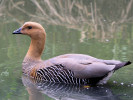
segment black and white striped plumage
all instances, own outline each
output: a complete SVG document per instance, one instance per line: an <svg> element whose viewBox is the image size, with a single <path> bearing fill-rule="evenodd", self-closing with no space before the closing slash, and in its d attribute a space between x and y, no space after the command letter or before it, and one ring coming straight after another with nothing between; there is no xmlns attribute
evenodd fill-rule
<svg viewBox="0 0 133 100"><path fill-rule="evenodd" d="M119 66L122 66L129 65L127 64L131 62L128 62L126 63L117 64L115 68L113 70L109 71L105 74L102 76L97 77L83 78L75 77L75 75L74 71L70 70L71 69L66 69L66 66L64 66L61 64L59 64L43 68L36 70L35 74L34 79L41 81L48 81L58 83L72 84L81 85L90 84L88 85L104 84L107 82L107 81L112 75L115 70L119 69Z"/></svg>
<svg viewBox="0 0 133 100"><path fill-rule="evenodd" d="M41 69L40 68L37 72L36 70L36 75L35 79L40 80L54 82L58 83L73 84L89 84L89 79L84 79L76 78L74 77L74 73L70 70L64 69L64 65L63 67L60 63L60 65L56 65L49 67Z"/></svg>

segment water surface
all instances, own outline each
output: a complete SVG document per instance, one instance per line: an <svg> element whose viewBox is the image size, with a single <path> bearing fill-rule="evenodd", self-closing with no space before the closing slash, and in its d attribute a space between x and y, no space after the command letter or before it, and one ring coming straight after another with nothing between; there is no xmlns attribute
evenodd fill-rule
<svg viewBox="0 0 133 100"><path fill-rule="evenodd" d="M133 61L133 0L109 0L111 1L103 0L40 0L18 0L1 0L0 3L0 100L44 100L64 99L68 100L72 99L79 100L127 100L133 100L133 65L128 66L117 71L111 78L106 85L102 86L94 87L86 87L69 86L50 84L37 83L22 76L21 68L21 64L29 46L30 42L30 38L26 36L22 35L12 35L13 31L21 26L24 22L29 21L34 21L38 22L43 25L46 31L47 35L45 50L42 57L43 59L47 59L61 54L70 53L78 53L87 54L98 58L105 59L114 59L124 61L130 60Z"/></svg>

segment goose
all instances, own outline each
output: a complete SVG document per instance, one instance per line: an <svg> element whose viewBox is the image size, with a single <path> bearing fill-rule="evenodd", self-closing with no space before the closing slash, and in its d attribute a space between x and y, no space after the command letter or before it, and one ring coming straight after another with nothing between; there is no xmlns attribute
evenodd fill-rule
<svg viewBox="0 0 133 100"><path fill-rule="evenodd" d="M42 25L36 22L25 22L23 26L13 32L13 34L20 34L27 35L31 38L31 42L29 48L25 57L24 58L22 65L22 72L26 75L36 80L47 81L58 83L71 84L83 85L88 84L93 85L106 84L109 79L115 71L123 67L131 64L131 62L129 61L123 62L116 60L105 60L96 58L88 55L82 54L65 54L57 56L47 60L42 60L41 57L43 51L45 47L46 34L45 30L42 26Z"/></svg>

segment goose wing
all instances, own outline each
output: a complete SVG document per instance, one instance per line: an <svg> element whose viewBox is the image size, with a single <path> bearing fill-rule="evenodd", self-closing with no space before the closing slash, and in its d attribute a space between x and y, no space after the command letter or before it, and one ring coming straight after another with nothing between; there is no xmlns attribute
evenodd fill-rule
<svg viewBox="0 0 133 100"><path fill-rule="evenodd" d="M59 65L59 64L63 65L65 69L70 70L74 73L74 77L79 78L88 78L99 77L103 76L114 69L115 67L115 65L108 65L102 62L97 62L89 60L77 60L70 58L62 58L64 59L59 59L48 61L52 63L52 65Z"/></svg>
<svg viewBox="0 0 133 100"><path fill-rule="evenodd" d="M64 66L64 68L70 70L74 73L74 77L79 78L88 78L101 77L113 70L116 70L122 67L131 63L132 62L123 62L115 60L104 60L95 58L91 56L80 54L67 54L59 56L53 58L46 61L45 63L47 62L52 65L56 65L60 64ZM46 65L47 67L47 64Z"/></svg>

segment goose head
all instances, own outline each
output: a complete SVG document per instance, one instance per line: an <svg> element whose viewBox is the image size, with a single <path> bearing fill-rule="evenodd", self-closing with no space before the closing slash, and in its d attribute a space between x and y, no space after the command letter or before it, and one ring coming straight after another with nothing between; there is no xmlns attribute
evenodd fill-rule
<svg viewBox="0 0 133 100"><path fill-rule="evenodd" d="M38 39L42 38L43 35L43 39L44 38L46 34L44 28L42 27L43 26L38 23L34 22L27 22L25 23L24 24L24 25L18 29L13 32L13 34L22 34L30 36L32 39Z"/></svg>
<svg viewBox="0 0 133 100"><path fill-rule="evenodd" d="M25 57L26 58L37 60L40 60L41 58L41 57L44 47L46 35L45 29L38 23L34 22L28 22L24 23L24 25L21 25L23 26L13 32L13 34L21 34L30 36L31 40L31 43L28 51Z"/></svg>

